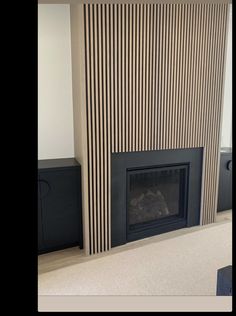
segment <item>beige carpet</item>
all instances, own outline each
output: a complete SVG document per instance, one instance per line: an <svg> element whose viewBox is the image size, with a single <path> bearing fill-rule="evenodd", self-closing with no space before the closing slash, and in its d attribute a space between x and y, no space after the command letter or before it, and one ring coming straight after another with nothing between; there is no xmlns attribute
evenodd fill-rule
<svg viewBox="0 0 236 316"><path fill-rule="evenodd" d="M209 225L209 227L170 239L148 244L138 248L124 251L116 254L112 254L86 262L77 264L39 275L38 282L38 294L41 295L205 295L215 295L216 289L216 281L217 269L227 265L232 264L232 223L228 222L214 225Z"/></svg>

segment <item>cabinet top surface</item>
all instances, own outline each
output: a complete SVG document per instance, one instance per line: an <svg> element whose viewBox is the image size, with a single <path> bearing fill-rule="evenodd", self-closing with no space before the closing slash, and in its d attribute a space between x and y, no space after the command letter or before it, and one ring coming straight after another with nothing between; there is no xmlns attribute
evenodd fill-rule
<svg viewBox="0 0 236 316"><path fill-rule="evenodd" d="M230 147L222 147L220 151L222 152L220 153L232 153L232 148Z"/></svg>
<svg viewBox="0 0 236 316"><path fill-rule="evenodd" d="M52 159L38 160L38 169L42 169L59 168L64 168L80 166L79 162L74 158L63 158L59 159Z"/></svg>

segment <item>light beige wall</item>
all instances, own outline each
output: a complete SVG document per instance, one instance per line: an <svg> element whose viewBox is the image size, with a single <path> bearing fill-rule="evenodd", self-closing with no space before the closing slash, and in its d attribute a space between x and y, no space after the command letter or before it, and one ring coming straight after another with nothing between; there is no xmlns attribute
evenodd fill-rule
<svg viewBox="0 0 236 316"><path fill-rule="evenodd" d="M38 159L47 159L73 157L74 153L73 120L72 89L71 54L70 19L70 5L47 5L38 5Z"/></svg>

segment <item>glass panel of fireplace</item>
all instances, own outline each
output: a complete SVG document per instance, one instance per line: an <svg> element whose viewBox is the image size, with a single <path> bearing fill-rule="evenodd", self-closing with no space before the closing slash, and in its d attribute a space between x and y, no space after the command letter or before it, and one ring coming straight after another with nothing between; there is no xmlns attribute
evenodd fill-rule
<svg viewBox="0 0 236 316"><path fill-rule="evenodd" d="M127 195L127 232L128 234L138 230L148 229L148 227L163 225L180 220L186 219L187 199L187 183L188 165L179 165L177 166L169 166L150 169L150 168L139 170L128 170L127 175L127 186L128 190Z"/></svg>

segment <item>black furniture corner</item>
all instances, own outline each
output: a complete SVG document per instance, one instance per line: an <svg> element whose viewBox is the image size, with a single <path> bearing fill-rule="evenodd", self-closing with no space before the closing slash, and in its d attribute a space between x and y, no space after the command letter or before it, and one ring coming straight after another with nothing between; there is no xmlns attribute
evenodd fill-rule
<svg viewBox="0 0 236 316"><path fill-rule="evenodd" d="M83 248L82 229L81 187L81 165L73 158L68 158L66 159L61 159L39 160L38 163L38 253L40 254L69 247L76 246Z"/></svg>
<svg viewBox="0 0 236 316"><path fill-rule="evenodd" d="M230 266L227 266L217 270L217 286L216 295L219 296L232 296L232 265L228 265Z"/></svg>
<svg viewBox="0 0 236 316"><path fill-rule="evenodd" d="M217 211L220 212L226 210L232 209L232 149L230 148L221 148L220 159L220 168L219 181L218 198L218 202Z"/></svg>

